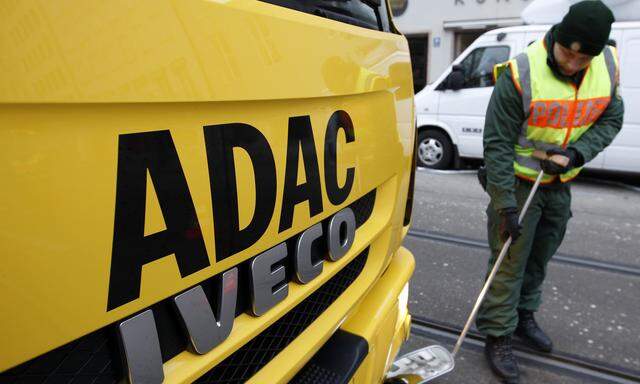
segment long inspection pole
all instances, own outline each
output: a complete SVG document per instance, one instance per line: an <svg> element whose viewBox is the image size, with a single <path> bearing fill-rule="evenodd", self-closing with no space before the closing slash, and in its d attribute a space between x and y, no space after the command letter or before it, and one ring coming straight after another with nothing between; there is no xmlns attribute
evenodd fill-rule
<svg viewBox="0 0 640 384"><path fill-rule="evenodd" d="M453 358L457 354L467 334L483 300L510 246L512 242L511 235L505 243L484 285L469 317L456 343L452 352ZM540 171L528 197L519 215L518 223L521 224L524 217L544 175L544 171Z"/></svg>

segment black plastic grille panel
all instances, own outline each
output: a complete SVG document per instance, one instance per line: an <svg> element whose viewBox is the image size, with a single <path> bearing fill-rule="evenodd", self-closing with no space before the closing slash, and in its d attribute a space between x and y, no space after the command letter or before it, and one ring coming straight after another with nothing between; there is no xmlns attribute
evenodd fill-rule
<svg viewBox="0 0 640 384"><path fill-rule="evenodd" d="M0 374L0 383L27 383L31 384L42 383L83 383L106 384L117 383L121 373L120 366L112 364L113 358L111 352L110 340L107 329L102 329L48 353L40 357Z"/></svg>
<svg viewBox="0 0 640 384"><path fill-rule="evenodd" d="M353 282L360 274L367 260L368 248L306 299L256 337L250 341L196 381L196 383L242 383L250 378L270 361L296 338L340 296Z"/></svg>
<svg viewBox="0 0 640 384"><path fill-rule="evenodd" d="M120 382L124 376L114 326L110 325L44 354L7 371L0 373L0 383L51 384L65 383L82 384L108 384ZM272 325L281 324L281 327L291 330L300 329L299 333L315 319L312 315L313 311L318 311L316 317L335 299L344 285L352 277L354 263L358 260L366 260L366 255L361 254L342 270L289 313ZM151 306L156 323L160 341L163 361L167 361L186 349L189 341L180 327L169 298ZM356 227L361 227L371 216L376 201L376 190L374 189L349 205L356 217ZM247 361L243 362L245 371L254 373L269 361L264 361L266 355L253 359L259 363L257 368L248 368ZM241 298L249 293L239 291L237 314L243 313L249 303ZM271 334L265 335L264 340L270 340L280 334L277 330L267 329ZM204 286L211 283L215 276L200 284ZM252 350L260 351L260 346L254 346ZM290 338L280 350L290 343ZM290 324L296 324L294 328L288 328ZM269 359L279 352L278 349ZM238 380L226 382L243 382ZM308 302L305 307L299 307Z"/></svg>
<svg viewBox="0 0 640 384"><path fill-rule="evenodd" d="M374 189L349 205L349 207L353 210L356 220L356 227L358 228L362 225L368 220L372 213L375 204L376 196L376 190Z"/></svg>
<svg viewBox="0 0 640 384"><path fill-rule="evenodd" d="M341 376L336 373L323 367L316 365L310 366L305 366L306 369L303 374L295 377L289 384L335 384L340 383Z"/></svg>

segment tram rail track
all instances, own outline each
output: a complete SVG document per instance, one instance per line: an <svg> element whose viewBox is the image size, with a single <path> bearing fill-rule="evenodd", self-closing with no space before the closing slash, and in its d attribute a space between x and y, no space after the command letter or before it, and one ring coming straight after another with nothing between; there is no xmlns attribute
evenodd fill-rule
<svg viewBox="0 0 640 384"><path fill-rule="evenodd" d="M556 351L548 354L537 352L515 341L514 346L514 353L522 363L542 368L546 370L567 373L585 380L584 382L593 383L617 383L621 384L640 383L640 371L624 368L611 363L589 359L584 357L568 353ZM451 346L455 343L462 329L454 325L434 320L417 315L412 315L412 333ZM472 329L468 334L462 349L473 349L477 351L482 351L484 344L484 336Z"/></svg>
<svg viewBox="0 0 640 384"><path fill-rule="evenodd" d="M618 263L606 262L590 258L561 253L556 253L551 260L551 262L565 264L595 270L617 273L636 277L640 277L640 267L626 264ZM484 249L489 250L488 243L480 240L457 236L449 234L415 229L408 230L408 236L415 238L449 244L472 248Z"/></svg>

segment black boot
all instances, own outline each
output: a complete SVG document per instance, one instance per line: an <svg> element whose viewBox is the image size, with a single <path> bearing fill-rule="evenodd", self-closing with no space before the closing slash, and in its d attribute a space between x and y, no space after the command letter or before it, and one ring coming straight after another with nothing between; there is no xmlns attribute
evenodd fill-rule
<svg viewBox="0 0 640 384"><path fill-rule="evenodd" d="M524 341L526 345L538 351L548 353L552 351L553 345L550 339L538 325L536 322L532 311L518 310L519 319L515 334Z"/></svg>
<svg viewBox="0 0 640 384"><path fill-rule="evenodd" d="M504 379L506 383L513 384L517 384L519 379L519 372L516 360L512 350L511 335L497 337L487 336L485 347L485 354L490 367L495 374Z"/></svg>

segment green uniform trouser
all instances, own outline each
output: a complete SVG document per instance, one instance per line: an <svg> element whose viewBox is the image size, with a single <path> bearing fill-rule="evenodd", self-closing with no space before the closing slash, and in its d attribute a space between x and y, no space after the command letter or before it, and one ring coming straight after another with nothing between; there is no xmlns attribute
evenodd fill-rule
<svg viewBox="0 0 640 384"><path fill-rule="evenodd" d="M539 187L523 220L521 236L510 248L501 265L479 311L476 323L477 327L482 333L496 337L511 334L515 330L518 320L517 309L537 311L541 302L541 287L546 274L546 265L562 242L571 213L570 209L571 199L570 187L566 185L556 185L549 187ZM490 203L487 209L488 223L488 239L492 254L489 261L489 272L495 262L504 243L501 235L499 214ZM516 198L520 212L533 184L518 179L516 185Z"/></svg>

